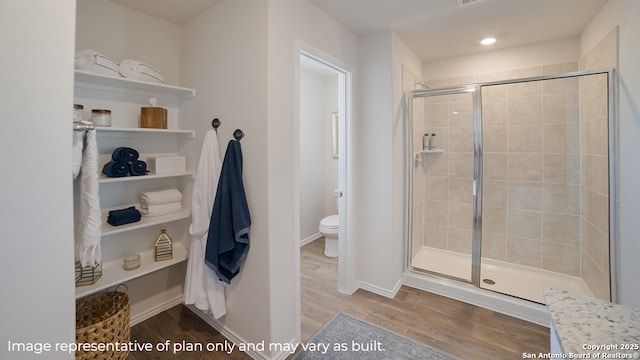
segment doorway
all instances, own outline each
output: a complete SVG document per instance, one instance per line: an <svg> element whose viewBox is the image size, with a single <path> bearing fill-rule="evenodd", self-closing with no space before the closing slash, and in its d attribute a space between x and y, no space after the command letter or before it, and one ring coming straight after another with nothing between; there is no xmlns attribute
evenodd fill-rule
<svg viewBox="0 0 640 360"><path fill-rule="evenodd" d="M300 236L296 245L300 246L320 238L319 224L323 217L330 215L338 215L338 291L348 294L355 292L354 248L351 223L351 205L352 201L351 180L351 146L350 135L352 111L351 98L352 79L351 70L340 61L318 51L313 51L300 48L298 55L298 80L297 118L299 154L296 167L298 181L297 202L298 229ZM298 290L296 302L299 325L300 313L300 258L298 250L296 272Z"/></svg>

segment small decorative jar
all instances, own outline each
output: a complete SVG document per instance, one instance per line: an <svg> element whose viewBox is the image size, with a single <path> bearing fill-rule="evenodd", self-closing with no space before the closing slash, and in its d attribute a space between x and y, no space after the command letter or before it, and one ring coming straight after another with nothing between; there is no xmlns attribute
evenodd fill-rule
<svg viewBox="0 0 640 360"><path fill-rule="evenodd" d="M96 126L110 127L111 125L111 110L101 109L92 109L92 115L91 122Z"/></svg>
<svg viewBox="0 0 640 360"><path fill-rule="evenodd" d="M74 104L73 120L74 122L79 121L83 121L83 118L84 106L80 104Z"/></svg>

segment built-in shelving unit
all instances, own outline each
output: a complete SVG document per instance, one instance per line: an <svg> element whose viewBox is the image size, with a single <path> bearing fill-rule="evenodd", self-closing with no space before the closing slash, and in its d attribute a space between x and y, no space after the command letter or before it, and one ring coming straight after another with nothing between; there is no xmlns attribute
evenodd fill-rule
<svg viewBox="0 0 640 360"><path fill-rule="evenodd" d="M76 287L76 299L180 263L188 258L188 220L191 215L191 195L194 174L195 134L193 121L184 114L192 114L195 90L181 87L109 76L76 70L75 75L74 102L85 106L85 120L93 108L112 110L112 127L96 127L100 170L109 159L114 149L121 146L132 147L140 153L140 160L147 161L148 157L181 156L186 157L187 169L180 173L160 174L150 173L143 176L129 176L117 178L110 178L103 175L99 177L100 198L102 215L102 277L93 285ZM113 226L107 223L108 211L135 206L139 209L138 196L141 192L158 190L165 188L178 188L183 194L182 208L179 212L153 217L143 217L140 221L125 225ZM166 108L168 112L168 129L139 128L140 108L150 106L149 98L156 98L159 106ZM161 227L166 227L173 240L173 259L156 262L153 257L155 238ZM137 269L127 271L123 269L123 256L139 253L141 266ZM77 188L73 196L79 196Z"/></svg>

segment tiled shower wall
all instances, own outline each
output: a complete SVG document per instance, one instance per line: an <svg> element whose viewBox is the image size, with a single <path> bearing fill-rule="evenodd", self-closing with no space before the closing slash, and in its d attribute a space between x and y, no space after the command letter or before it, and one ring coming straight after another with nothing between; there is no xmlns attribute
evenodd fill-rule
<svg viewBox="0 0 640 360"><path fill-rule="evenodd" d="M606 146L606 110L602 116L602 93L596 93L590 81L570 78L483 88L483 148L484 152L483 223L483 256L495 259L583 277L598 297L608 298L608 278L603 268L608 269L608 238L605 226L608 222L607 191ZM438 145L445 153L422 155L414 173L414 239L423 239L422 244L414 240L413 254L421 245L471 254L473 154L472 102L470 93L417 99L414 107L413 142L416 153L421 147L424 132L437 133ZM430 88L560 73L578 70L578 62L558 65L432 81L427 82ZM604 120L605 130L600 129Z"/></svg>
<svg viewBox="0 0 640 360"><path fill-rule="evenodd" d="M581 105L581 125L584 130L581 137L582 184L581 193L582 198L581 229L582 238L581 247L582 278L597 298L610 299L609 280L610 276L609 245L609 210L608 145L603 134L608 134L607 113L607 78L603 75L586 77L580 82ZM616 64L617 29L614 29L580 60L581 70L614 68Z"/></svg>

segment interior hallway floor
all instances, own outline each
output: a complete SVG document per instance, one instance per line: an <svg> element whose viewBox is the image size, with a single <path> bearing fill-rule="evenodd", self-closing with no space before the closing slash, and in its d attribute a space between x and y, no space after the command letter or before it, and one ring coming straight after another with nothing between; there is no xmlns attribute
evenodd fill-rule
<svg viewBox="0 0 640 360"><path fill-rule="evenodd" d="M345 312L450 353L464 359L474 360L487 359L521 359L524 353L548 353L550 349L548 328L489 310L402 285L394 300L360 289L350 296L337 292L338 274L337 258L329 258L323 255L324 240L320 239L301 247L301 283L302 341L306 341L327 321L338 311Z"/></svg>

